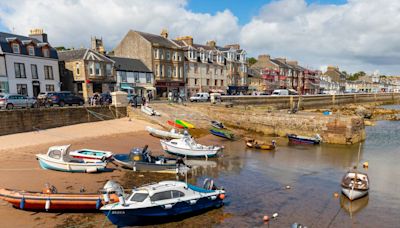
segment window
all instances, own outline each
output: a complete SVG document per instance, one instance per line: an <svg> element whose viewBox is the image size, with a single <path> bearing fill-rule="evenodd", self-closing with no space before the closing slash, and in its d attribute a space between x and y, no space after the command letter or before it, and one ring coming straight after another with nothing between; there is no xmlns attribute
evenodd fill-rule
<svg viewBox="0 0 400 228"><path fill-rule="evenodd" d="M134 74L134 79L136 83L139 83L140 82L139 77L139 73L137 72L132 73Z"/></svg>
<svg viewBox="0 0 400 228"><path fill-rule="evenodd" d="M118 71L119 77L120 75L121 82L127 82L127 76L125 71Z"/></svg>
<svg viewBox="0 0 400 228"><path fill-rule="evenodd" d="M214 86L217 86L218 83L216 82L219 80L214 80Z"/></svg>
<svg viewBox="0 0 400 228"><path fill-rule="evenodd" d="M216 66L214 69L214 74L217 75L218 75L218 71Z"/></svg>
<svg viewBox="0 0 400 228"><path fill-rule="evenodd" d="M28 54L32 56L36 55L35 54L35 51L33 46L28 46Z"/></svg>
<svg viewBox="0 0 400 228"><path fill-rule="evenodd" d="M185 196L186 195L182 192L176 190L172 190L172 198L177 198Z"/></svg>
<svg viewBox="0 0 400 228"><path fill-rule="evenodd" d="M18 94L27 96L28 94L27 88L27 84L17 84L17 92Z"/></svg>
<svg viewBox="0 0 400 228"><path fill-rule="evenodd" d="M207 79L206 81L206 85L209 86L210 84L210 79Z"/></svg>
<svg viewBox="0 0 400 228"><path fill-rule="evenodd" d="M162 78L163 74L163 65L160 65L160 74L159 74Z"/></svg>
<svg viewBox="0 0 400 228"><path fill-rule="evenodd" d="M62 154L60 150L53 150L49 152L49 157L56 159L60 159Z"/></svg>
<svg viewBox="0 0 400 228"><path fill-rule="evenodd" d="M50 57L50 53L48 48L43 48L42 50L44 58L45 57Z"/></svg>
<svg viewBox="0 0 400 228"><path fill-rule="evenodd" d="M163 50L161 49L159 49L159 59L163 59L164 58L163 55Z"/></svg>
<svg viewBox="0 0 400 228"><path fill-rule="evenodd" d="M45 79L48 80L53 80L54 78L52 66L44 66Z"/></svg>
<svg viewBox="0 0 400 228"><path fill-rule="evenodd" d="M170 60L170 51L167 50L166 53L166 60Z"/></svg>
<svg viewBox="0 0 400 228"><path fill-rule="evenodd" d="M193 84L197 85L198 83L198 79L194 79L195 81L195 83Z"/></svg>
<svg viewBox="0 0 400 228"><path fill-rule="evenodd" d="M95 71L96 75L101 75L100 64L101 63L95 63Z"/></svg>
<svg viewBox="0 0 400 228"><path fill-rule="evenodd" d="M36 64L31 64L31 71L32 79L38 79L38 75L37 66Z"/></svg>
<svg viewBox="0 0 400 228"><path fill-rule="evenodd" d="M6 81L0 81L0 94L3 93L9 93L9 89L8 82Z"/></svg>
<svg viewBox="0 0 400 228"><path fill-rule="evenodd" d="M90 75L94 75L94 62L89 62L89 73Z"/></svg>
<svg viewBox="0 0 400 228"><path fill-rule="evenodd" d="M151 83L152 74L150 73L146 73L146 83Z"/></svg>
<svg viewBox="0 0 400 228"><path fill-rule="evenodd" d="M54 85L48 84L45 85L46 91L47 92L54 92L55 90L54 89Z"/></svg>
<svg viewBox="0 0 400 228"><path fill-rule="evenodd" d="M221 80L221 86L225 85L224 84L224 80Z"/></svg>
<svg viewBox="0 0 400 228"><path fill-rule="evenodd" d="M14 63L15 73L16 78L26 78L25 69L25 65L22 63Z"/></svg>
<svg viewBox="0 0 400 228"><path fill-rule="evenodd" d="M13 43L12 46L13 53L15 53L19 54L20 52L20 48L19 44L15 43Z"/></svg>
<svg viewBox="0 0 400 228"><path fill-rule="evenodd" d="M155 201L164 200L171 199L172 197L172 192L170 191L163 191L165 192L160 192L156 193L150 197L151 201Z"/></svg>
<svg viewBox="0 0 400 228"><path fill-rule="evenodd" d="M79 75L80 75L80 63L76 63L76 74Z"/></svg>
<svg viewBox="0 0 400 228"><path fill-rule="evenodd" d="M177 51L178 61L182 61L182 53L178 53Z"/></svg>
<svg viewBox="0 0 400 228"><path fill-rule="evenodd" d="M182 66L180 66L179 69L178 74L178 78L181 78Z"/></svg>
<svg viewBox="0 0 400 228"><path fill-rule="evenodd" d="M171 77L171 66L167 66L167 77Z"/></svg>
<svg viewBox="0 0 400 228"><path fill-rule="evenodd" d="M107 76L111 76L112 74L112 68L111 64L106 64L106 72Z"/></svg>
<svg viewBox="0 0 400 228"><path fill-rule="evenodd" d="M220 69L220 74L223 75L223 68Z"/></svg>
<svg viewBox="0 0 400 228"><path fill-rule="evenodd" d="M135 193L135 195L134 193L130 199L130 201L139 202L143 202L148 196L148 194L146 193Z"/></svg>
<svg viewBox="0 0 400 228"><path fill-rule="evenodd" d="M157 63L155 66L155 73L157 77L159 74L159 66Z"/></svg>
<svg viewBox="0 0 400 228"><path fill-rule="evenodd" d="M158 59L158 49L154 49L154 58L157 59Z"/></svg>

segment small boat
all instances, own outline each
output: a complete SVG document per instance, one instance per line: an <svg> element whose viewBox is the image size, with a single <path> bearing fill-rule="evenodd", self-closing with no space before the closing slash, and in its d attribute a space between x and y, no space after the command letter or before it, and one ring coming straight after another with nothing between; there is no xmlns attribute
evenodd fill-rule
<svg viewBox="0 0 400 228"><path fill-rule="evenodd" d="M112 157L113 153L108 151L104 151L88 149L79 149L81 150L70 151L69 154L71 157L85 160L90 161L103 161L108 160Z"/></svg>
<svg viewBox="0 0 400 228"><path fill-rule="evenodd" d="M184 135L186 136L180 139L175 139L168 141L164 140L160 140L163 150L169 153L180 156L201 157L205 157L207 158L216 156L218 152L222 150L222 148L217 146L207 146L199 144L197 144L193 138L188 135Z"/></svg>
<svg viewBox="0 0 400 228"><path fill-rule="evenodd" d="M183 160L179 158L180 159L167 158L163 156L152 156L150 151L147 150L148 146L147 145L143 148L135 148L131 150L129 154L118 154L114 155L114 161L118 164L125 168L132 169L130 170L137 171L164 172L168 172L177 173L181 171L186 171L190 168L185 164Z"/></svg>
<svg viewBox="0 0 400 228"><path fill-rule="evenodd" d="M98 193L58 193L56 188L50 185L46 185L42 192L25 191L21 190L15 190L0 188L0 199L10 203L15 208L24 210L45 211L68 211L75 210L79 211L88 210L98 210L103 205L110 203L114 203L119 201L119 195L123 195L124 191L122 187L113 181L108 181L101 191Z"/></svg>
<svg viewBox="0 0 400 228"><path fill-rule="evenodd" d="M367 195L369 190L369 179L367 174L356 171L349 171L343 176L341 184L342 188L342 192L345 196L351 200L355 200L363 197Z"/></svg>
<svg viewBox="0 0 400 228"><path fill-rule="evenodd" d="M161 138L170 139L178 139L183 137L185 135L181 134L174 129L172 129L169 131L160 130L158 129L147 126L146 129L150 134L150 135Z"/></svg>
<svg viewBox="0 0 400 228"><path fill-rule="evenodd" d="M156 115L156 116L160 116L160 113L156 112L154 109L149 106L145 105L142 105L141 107L141 111L146 114L151 116Z"/></svg>
<svg viewBox="0 0 400 228"><path fill-rule="evenodd" d="M167 123L168 124L173 127L176 128L183 129L186 128L182 125L174 122L170 120L168 120Z"/></svg>
<svg viewBox="0 0 400 228"><path fill-rule="evenodd" d="M109 204L99 208L115 226L121 227L148 224L154 224L173 219L177 216L187 216L193 213L197 213L211 209L223 206L223 201L225 197L225 190L219 189L214 185L212 180L207 180L203 187L199 187L179 181L163 181L153 184L143 186L132 190L132 194L120 201L119 203Z"/></svg>
<svg viewBox="0 0 400 228"><path fill-rule="evenodd" d="M190 129L194 129L195 127L194 125L190 123L183 120L181 120L177 119L176 121L175 119L175 123L179 124L185 127L186 128Z"/></svg>
<svg viewBox="0 0 400 228"><path fill-rule="evenodd" d="M246 141L246 146L250 148L265 150L272 150L276 148L276 141L274 140L272 140L272 144L267 144L263 142L259 142L253 139L250 139Z"/></svg>
<svg viewBox="0 0 400 228"><path fill-rule="evenodd" d="M231 132L227 130L222 129L212 128L211 130L210 128L210 133L216 136L224 138L231 140L234 140L234 134Z"/></svg>
<svg viewBox="0 0 400 228"><path fill-rule="evenodd" d="M89 162L82 159L72 158L69 154L69 149L70 145L65 145L61 146L53 146L49 148L47 154L36 154L37 159L40 165L44 169L68 172L88 172L88 173L105 171L107 162L99 161L93 161Z"/></svg>
<svg viewBox="0 0 400 228"><path fill-rule="evenodd" d="M213 120L211 122L211 126L218 129L224 129L225 127L222 122L217 121Z"/></svg>
<svg viewBox="0 0 400 228"><path fill-rule="evenodd" d="M293 134L289 134L287 135L290 143L297 144L320 144L322 142L322 138L317 134L313 137L300 136Z"/></svg>

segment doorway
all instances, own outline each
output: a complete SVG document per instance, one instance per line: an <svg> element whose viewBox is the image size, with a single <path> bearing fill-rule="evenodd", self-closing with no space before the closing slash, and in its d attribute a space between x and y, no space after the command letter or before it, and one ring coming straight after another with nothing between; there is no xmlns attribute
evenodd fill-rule
<svg viewBox="0 0 400 228"><path fill-rule="evenodd" d="M40 86L39 82L33 82L32 89L33 87L33 97L37 97L39 95L40 91Z"/></svg>

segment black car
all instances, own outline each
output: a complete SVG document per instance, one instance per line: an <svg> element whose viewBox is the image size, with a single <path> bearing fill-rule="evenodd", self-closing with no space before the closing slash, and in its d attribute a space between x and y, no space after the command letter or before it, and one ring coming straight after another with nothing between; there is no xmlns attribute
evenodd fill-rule
<svg viewBox="0 0 400 228"><path fill-rule="evenodd" d="M70 91L62 91L60 92L55 92L49 93L49 100L51 101L51 105L57 105L61 107L65 106L66 105L72 105L74 104L82 106L84 103L84 102L83 98L80 97L72 94Z"/></svg>

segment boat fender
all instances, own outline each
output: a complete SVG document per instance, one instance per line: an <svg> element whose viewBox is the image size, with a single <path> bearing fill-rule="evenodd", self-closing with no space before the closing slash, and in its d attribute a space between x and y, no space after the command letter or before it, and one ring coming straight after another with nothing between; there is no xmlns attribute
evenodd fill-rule
<svg viewBox="0 0 400 228"><path fill-rule="evenodd" d="M133 171L136 172L137 171L136 166L136 162L134 162L133 165Z"/></svg>
<svg viewBox="0 0 400 228"><path fill-rule="evenodd" d="M225 196L225 194L219 194L218 197L219 199L224 200Z"/></svg>
<svg viewBox="0 0 400 228"><path fill-rule="evenodd" d="M174 206L171 204L165 204L167 205L163 205L164 209L170 209Z"/></svg>
<svg viewBox="0 0 400 228"><path fill-rule="evenodd" d="M25 207L25 198L24 195L21 199L20 204L20 209L24 209Z"/></svg>
<svg viewBox="0 0 400 228"><path fill-rule="evenodd" d="M125 206L126 204L125 203L125 199L123 195L119 195L118 197L120 204L120 205Z"/></svg>
<svg viewBox="0 0 400 228"><path fill-rule="evenodd" d="M50 198L47 198L46 202L45 203L45 209L47 212L50 208L50 203L51 205Z"/></svg>
<svg viewBox="0 0 400 228"><path fill-rule="evenodd" d="M96 209L98 210L101 206L101 200L99 197L96 202Z"/></svg>
<svg viewBox="0 0 400 228"><path fill-rule="evenodd" d="M213 200L217 199L217 196L215 195L211 196L210 195L209 199Z"/></svg>
<svg viewBox="0 0 400 228"><path fill-rule="evenodd" d="M193 205L197 203L197 200L193 200L195 199L189 201L190 206L191 205Z"/></svg>
<svg viewBox="0 0 400 228"><path fill-rule="evenodd" d="M97 172L97 168L95 167L90 167L86 169L86 172L89 173L93 173Z"/></svg>
<svg viewBox="0 0 400 228"><path fill-rule="evenodd" d="M103 199L106 205L107 204L108 204L110 200L108 193L107 192L103 194Z"/></svg>

